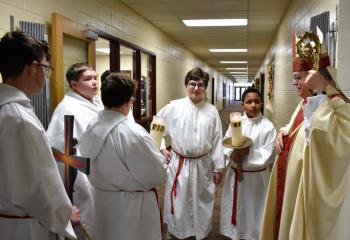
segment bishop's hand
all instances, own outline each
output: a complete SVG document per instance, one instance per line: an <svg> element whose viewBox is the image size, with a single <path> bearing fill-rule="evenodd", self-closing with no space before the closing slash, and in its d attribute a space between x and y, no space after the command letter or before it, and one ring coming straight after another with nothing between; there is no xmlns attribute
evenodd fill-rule
<svg viewBox="0 0 350 240"><path fill-rule="evenodd" d="M280 154L281 153L284 146L283 143L284 138L286 137L288 133L285 131L284 130L280 130L277 135L275 142L275 148L278 154Z"/></svg>

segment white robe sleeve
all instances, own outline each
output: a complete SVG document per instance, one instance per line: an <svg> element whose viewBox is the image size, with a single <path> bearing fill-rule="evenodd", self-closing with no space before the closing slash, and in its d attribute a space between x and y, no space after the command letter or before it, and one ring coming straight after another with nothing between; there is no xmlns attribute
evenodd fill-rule
<svg viewBox="0 0 350 240"><path fill-rule="evenodd" d="M274 143L276 136L276 132L275 128L274 128L271 123L271 126L263 126L262 132L260 138L260 146L250 148L250 151L248 157L251 161L247 161L247 169L252 168L254 169L259 168L266 167L271 164L271 161L273 161Z"/></svg>
<svg viewBox="0 0 350 240"><path fill-rule="evenodd" d="M307 98L307 104L305 104L304 109L304 121L305 139L307 144L309 144L309 139L311 124L311 119L312 115L318 107L327 101L328 99L327 95L323 94L324 95L321 95L310 97Z"/></svg>
<svg viewBox="0 0 350 240"><path fill-rule="evenodd" d="M160 110L157 114L157 116L159 116L163 118L165 122L165 128L163 134L162 140L161 143L160 150L166 149L166 136L170 135L169 134L168 130L167 121L168 109L170 108L170 104L168 104Z"/></svg>
<svg viewBox="0 0 350 240"><path fill-rule="evenodd" d="M47 133L47 137L49 142L51 146L56 148L62 151L64 148L64 114L68 114L66 113L60 112L57 108L54 112L46 133Z"/></svg>
<svg viewBox="0 0 350 240"><path fill-rule="evenodd" d="M9 161L0 161L0 175L5 177L5 184L0 184L0 192L6 193L2 198L13 205L22 210L23 213L32 217L38 221L49 230L62 236L67 236L73 239L75 236L70 224L70 219L72 207L61 180L50 148L46 138L44 129L38 127L36 122L31 119L23 120L22 112L18 112L19 117L7 122L6 126L2 126L1 135L1 139L13 139L1 141L2 156ZM13 145L15 141L17 145ZM66 233L66 226L68 230Z"/></svg>
<svg viewBox="0 0 350 240"><path fill-rule="evenodd" d="M229 148L225 147L224 148L224 155L229 158L230 158L231 155L234 150L234 149ZM224 138L226 139L227 138L232 137L232 133L231 126L229 123L229 126L227 130Z"/></svg>
<svg viewBox="0 0 350 240"><path fill-rule="evenodd" d="M126 159L126 163L131 174L134 178L141 185L146 189L150 189L156 186L163 184L165 180L166 174L163 164L165 162L165 158L159 151L156 147L153 140L147 132L142 129L136 131L143 132L140 134L135 134L135 131L122 131L120 137L120 141L124 154L124 159Z"/></svg>
<svg viewBox="0 0 350 240"><path fill-rule="evenodd" d="M217 110L215 108L214 115L214 120L213 122L214 126L212 126L212 136L213 134L211 156L214 166L214 170L218 172L221 172L225 167L225 160L223 152L222 137L222 126L220 117Z"/></svg>

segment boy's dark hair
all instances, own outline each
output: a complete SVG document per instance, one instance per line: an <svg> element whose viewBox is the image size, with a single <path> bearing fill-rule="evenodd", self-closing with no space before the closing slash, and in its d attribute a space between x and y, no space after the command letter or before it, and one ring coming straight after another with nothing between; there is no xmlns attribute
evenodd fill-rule
<svg viewBox="0 0 350 240"><path fill-rule="evenodd" d="M262 103L262 96L260 92L255 88L251 87L249 87L243 92L242 97L242 103L244 103L244 100L247 94L252 93L256 93L259 97Z"/></svg>
<svg viewBox="0 0 350 240"><path fill-rule="evenodd" d="M76 63L72 65L68 68L68 69L66 73L66 78L68 83L71 88L71 81L78 81L82 74L84 72L87 70L93 70L93 68L89 65L85 63Z"/></svg>
<svg viewBox="0 0 350 240"><path fill-rule="evenodd" d="M197 67L195 68L194 68L187 73L185 79L185 86L187 86L188 82L192 80L197 81L203 80L203 82L205 86L205 88L207 88L209 79L209 77L207 77L206 72L204 72L201 68Z"/></svg>
<svg viewBox="0 0 350 240"><path fill-rule="evenodd" d="M14 77L18 77L22 72L25 66L32 64L33 61L40 63L45 55L47 61L51 60L50 59L49 49L46 42L40 41L32 37L25 33L19 31L7 32L1 39L0 44L0 71L3 78L5 82L7 78Z"/></svg>
<svg viewBox="0 0 350 240"><path fill-rule="evenodd" d="M136 81L121 73L110 73L106 78L101 85L101 98L103 103L105 107L110 108L115 107L119 107L128 102L134 94L136 89Z"/></svg>
<svg viewBox="0 0 350 240"><path fill-rule="evenodd" d="M101 82L103 82L108 76L109 75L111 74L111 70L105 70L101 75Z"/></svg>

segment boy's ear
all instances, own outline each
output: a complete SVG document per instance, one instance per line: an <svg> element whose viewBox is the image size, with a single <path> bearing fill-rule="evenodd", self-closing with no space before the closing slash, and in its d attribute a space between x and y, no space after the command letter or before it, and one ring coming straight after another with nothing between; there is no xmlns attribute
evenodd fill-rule
<svg viewBox="0 0 350 240"><path fill-rule="evenodd" d="M35 74L37 70L37 65L35 61L34 61L30 64L26 65L26 66L28 70L31 75Z"/></svg>
<svg viewBox="0 0 350 240"><path fill-rule="evenodd" d="M77 90L76 82L77 81L73 80L70 82L70 85L73 90Z"/></svg>

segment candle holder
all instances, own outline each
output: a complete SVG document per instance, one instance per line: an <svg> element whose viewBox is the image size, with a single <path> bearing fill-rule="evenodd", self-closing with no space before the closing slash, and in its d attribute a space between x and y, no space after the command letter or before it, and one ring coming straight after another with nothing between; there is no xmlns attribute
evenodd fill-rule
<svg viewBox="0 0 350 240"><path fill-rule="evenodd" d="M242 136L242 144L240 146L236 146L232 145L232 138L230 137L224 139L223 142L223 146L228 147L226 148L236 149L234 150L242 149L248 147L250 147L252 144L252 139L246 136Z"/></svg>
<svg viewBox="0 0 350 240"><path fill-rule="evenodd" d="M158 147L159 150L160 148L162 139L164 130L165 129L165 125L164 121L161 117L155 116L153 116L153 120L151 123L150 130L150 134L155 143L156 147Z"/></svg>
<svg viewBox="0 0 350 240"><path fill-rule="evenodd" d="M232 143L232 138L230 137L223 140L223 146L229 148L236 150L237 150L249 147L251 146L253 142L252 139L246 136L242 136L242 144L239 146L234 146ZM242 163L241 159L237 159L237 172L238 180L241 181L243 180L242 167Z"/></svg>

